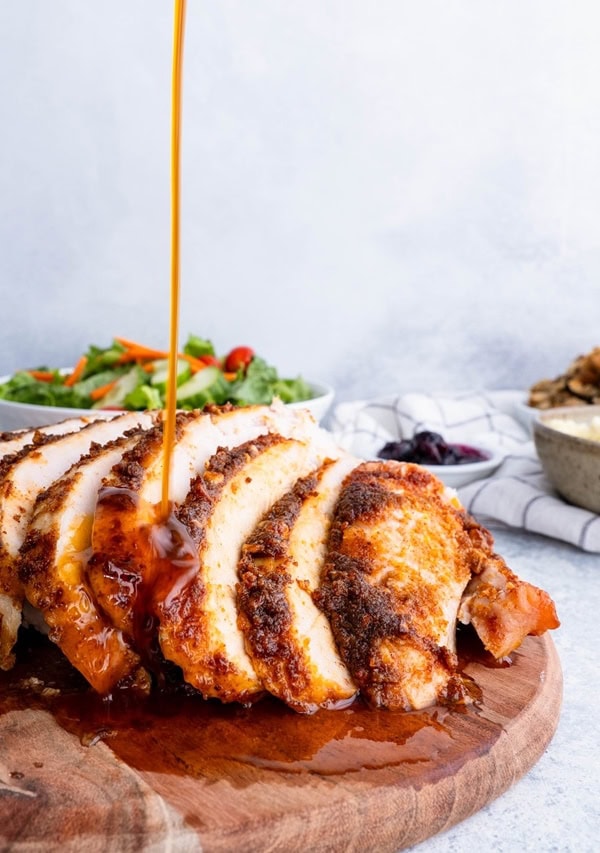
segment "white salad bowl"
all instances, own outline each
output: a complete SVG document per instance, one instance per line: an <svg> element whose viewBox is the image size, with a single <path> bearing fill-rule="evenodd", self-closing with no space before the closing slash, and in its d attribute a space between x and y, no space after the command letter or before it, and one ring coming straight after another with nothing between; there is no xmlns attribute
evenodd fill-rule
<svg viewBox="0 0 600 853"><path fill-rule="evenodd" d="M73 417L104 418L112 417L117 413L113 410L102 410L66 408L13 402L0 399L0 432L7 432L43 426L59 422ZM321 421L331 406L334 396L334 391L332 387L322 382L314 382L307 380L312 395L309 400L288 404L292 408L309 410L317 422ZM10 376L0 377L0 383L7 382Z"/></svg>
<svg viewBox="0 0 600 853"><path fill-rule="evenodd" d="M312 396L309 400L286 404L295 409L308 409L311 413L317 422L322 421L333 403L334 395L334 391L332 387L324 383L319 383L308 381Z"/></svg>

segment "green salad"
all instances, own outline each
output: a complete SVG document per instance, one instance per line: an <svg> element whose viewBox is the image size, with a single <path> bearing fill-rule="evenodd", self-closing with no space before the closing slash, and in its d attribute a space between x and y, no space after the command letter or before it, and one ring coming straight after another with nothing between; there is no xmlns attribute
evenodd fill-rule
<svg viewBox="0 0 600 853"><path fill-rule="evenodd" d="M168 370L168 354L123 338L114 338L110 346L104 349L92 344L71 371L42 367L20 370L0 386L0 399L21 403L83 409L130 410L161 409L165 407ZM247 346L235 347L223 356L218 356L211 341L191 334L177 360L177 407L183 409L198 409L210 404L223 404L229 402L235 405L268 404L277 396L285 403L304 401L311 398L311 388L301 377L293 379L279 377L277 370Z"/></svg>

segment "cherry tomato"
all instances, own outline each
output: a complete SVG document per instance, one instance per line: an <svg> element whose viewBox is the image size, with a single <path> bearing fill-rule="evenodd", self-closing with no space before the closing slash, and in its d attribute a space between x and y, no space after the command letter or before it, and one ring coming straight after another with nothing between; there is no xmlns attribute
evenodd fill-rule
<svg viewBox="0 0 600 853"><path fill-rule="evenodd" d="M221 364L218 358L212 355L204 355L200 356L199 360L208 366L214 366L221 367Z"/></svg>
<svg viewBox="0 0 600 853"><path fill-rule="evenodd" d="M225 360L224 367L227 372L235 372L246 369L254 357L254 350L246 346L238 346L231 350Z"/></svg>

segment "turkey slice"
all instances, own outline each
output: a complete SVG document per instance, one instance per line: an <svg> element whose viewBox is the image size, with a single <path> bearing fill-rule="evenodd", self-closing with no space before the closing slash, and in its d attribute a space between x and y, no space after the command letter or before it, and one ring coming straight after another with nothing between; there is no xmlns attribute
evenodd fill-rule
<svg viewBox="0 0 600 853"><path fill-rule="evenodd" d="M340 653L364 697L372 706L402 709L420 709L438 701L442 703L461 698L463 691L455 654L456 619L461 596L471 574L471 547L460 507L442 483L424 468L403 462L365 462L353 470L345 480L335 512L321 587L314 596L330 620Z"/></svg>
<svg viewBox="0 0 600 853"><path fill-rule="evenodd" d="M338 707L354 698L357 688L338 653L328 619L313 602L312 593L319 587L332 515L343 479L360 461L345 455L337 461L329 460L308 476L299 480L288 493L275 503L243 545L239 567L240 581L238 587L239 623L245 635L246 647L258 675L268 691L300 712L313 712L319 707Z"/></svg>
<svg viewBox="0 0 600 853"><path fill-rule="evenodd" d="M203 474L194 480L187 498L177 511L177 517L184 524L197 548L197 567L195 572L155 604L160 625L159 634L160 646L166 658L182 668L184 680L208 697L217 697L224 701L250 701L264 686L245 648L243 633L238 625L237 600L238 562L243 544L262 517L294 484L320 464L331 449L315 440L304 442L270 433L231 450L221 449L209 461Z"/></svg>
<svg viewBox="0 0 600 853"><path fill-rule="evenodd" d="M89 451L93 443L105 444L127 431L142 424L150 425L154 420L148 413L132 412L107 420L96 420L88 423L79 430L62 435L45 435L39 444L29 445L4 461L9 463L2 467L0 483L0 669L9 668L13 662L12 652L21 618L23 591L18 576L16 563L38 495L64 473L73 464Z"/></svg>
<svg viewBox="0 0 600 853"><path fill-rule="evenodd" d="M143 426L105 445L95 445L89 454L74 465L38 497L26 537L20 551L19 573L28 603L40 610L50 630L50 637L97 692L105 694L126 677L142 689L149 688L149 679L140 669L140 659L121 632L114 628L98 606L86 576L86 566L90 554L92 521L98 493L102 480L143 435Z"/></svg>
<svg viewBox="0 0 600 853"><path fill-rule="evenodd" d="M491 533L469 518L467 528L471 542L473 555L473 575L467 586L460 605L458 617L462 624L472 624L485 648L497 659L506 656L519 646L527 634L538 635L560 626L554 603L547 592L517 577L506 564L502 557L494 552L494 541Z"/></svg>

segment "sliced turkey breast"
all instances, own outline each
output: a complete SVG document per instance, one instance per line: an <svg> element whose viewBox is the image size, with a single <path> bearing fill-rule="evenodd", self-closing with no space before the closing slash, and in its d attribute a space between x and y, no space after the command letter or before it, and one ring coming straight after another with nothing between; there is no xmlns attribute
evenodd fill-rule
<svg viewBox="0 0 600 853"><path fill-rule="evenodd" d="M238 580L238 562L243 544L262 517L295 483L324 461L323 450L318 441L303 442L270 433L233 449L220 449L209 461L203 474L194 480L187 498L177 511L177 517L184 524L197 548L198 563L196 573L169 595L156 602L156 614L160 622L159 637L161 649L166 658L182 668L184 680L208 697L217 697L224 701L249 701L264 688L245 649L243 633L238 625L236 587Z"/></svg>
<svg viewBox="0 0 600 853"><path fill-rule="evenodd" d="M114 685L127 678L141 689L149 689L150 681L141 669L139 658L121 632L114 628L98 606L86 576L86 566L90 554L92 521L99 488L103 479L143 435L144 428L140 427L105 445L94 445L89 453L73 466L37 498L26 538L20 550L19 573L28 603L40 610L50 630L50 638L57 643L65 655L98 693L107 694Z"/></svg>
<svg viewBox="0 0 600 853"><path fill-rule="evenodd" d="M420 466L394 462L370 462L361 464L346 477L335 511L321 587L314 596L330 620L340 653L363 696L372 706L414 710L461 695L461 680L456 676L455 637L456 618L461 595L470 577L470 540L464 529L462 514L441 482Z"/></svg>
<svg viewBox="0 0 600 853"><path fill-rule="evenodd" d="M238 585L239 624L245 636L246 648L257 674L267 690L300 712L309 713L320 707L338 707L354 698L357 688L338 653L328 619L315 605L311 595L319 587L332 515L344 477L360 462L356 458L345 455L337 461L328 460L318 469L295 483L291 490L273 505L243 545L239 569L240 581Z"/></svg>
<svg viewBox="0 0 600 853"><path fill-rule="evenodd" d="M93 555L88 566L89 580L98 599L115 626L131 634L134 629L135 599L143 579L151 572L156 553L147 534L160 519L163 458L162 425L146 434L104 481L103 488L96 510L92 536ZM219 447L230 448L270 432L306 440L327 441L333 453L336 448L308 412L292 410L280 404L269 406L211 408L202 412L181 412L177 417L175 442L172 455L170 497L174 505L181 503L188 493L192 479L202 472L207 461ZM126 586L122 581L126 576L129 580Z"/></svg>
<svg viewBox="0 0 600 853"><path fill-rule="evenodd" d="M472 623L487 648L498 657L509 653L529 633L538 634L559 624L548 594L516 578L493 549L493 537L464 512L453 493L423 467L390 461L363 463L344 454L308 413L277 405L178 413L173 451L169 513L161 506L164 453L161 414L127 413L109 420L80 420L22 434L0 436L0 668L9 668L24 600L44 615L53 639L97 691L107 695L118 685L150 690L150 671L160 675L178 666L185 680L205 696L248 703L267 690L301 712L345 704L359 691L372 706L406 710L463 700L464 688L455 653L456 620Z"/></svg>
<svg viewBox="0 0 600 853"><path fill-rule="evenodd" d="M154 420L148 413L130 412L108 420L94 420L79 430L62 435L44 435L38 443L24 447L20 452L5 459L8 464L2 466L0 484L0 669L12 666L12 648L16 639L16 629L20 623L20 616L23 593L18 574L16 561L27 530L35 502L39 494L56 480L74 463L89 451L93 443L103 444L142 424L150 425Z"/></svg>

